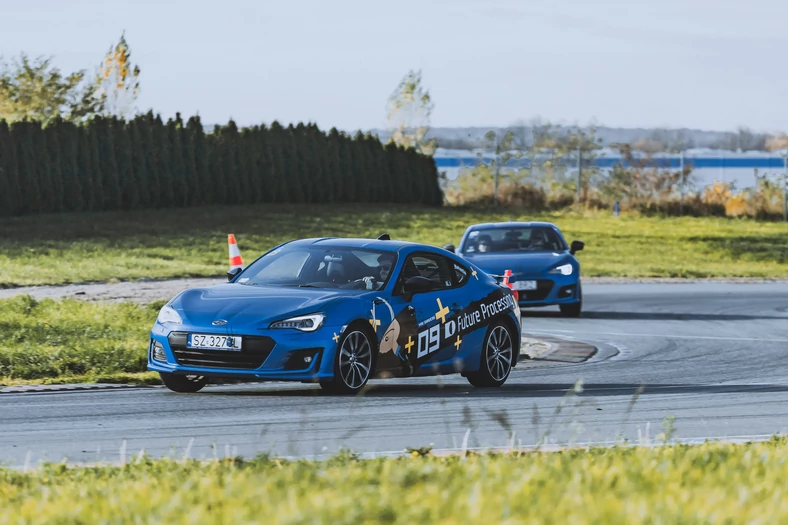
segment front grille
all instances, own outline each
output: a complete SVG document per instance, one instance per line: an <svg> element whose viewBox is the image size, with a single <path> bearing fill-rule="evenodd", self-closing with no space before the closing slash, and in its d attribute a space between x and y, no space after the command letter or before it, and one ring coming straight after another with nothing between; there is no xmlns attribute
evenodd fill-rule
<svg viewBox="0 0 788 525"><path fill-rule="evenodd" d="M186 349L187 333L183 332L172 332L168 339L177 363L186 366L213 368L254 369L260 368L275 347L275 341L269 337L259 336L242 336L241 351Z"/></svg>
<svg viewBox="0 0 788 525"><path fill-rule="evenodd" d="M548 296L554 285L553 281L548 279L544 279L540 280L537 280L537 290L519 291L519 301L536 301L543 300Z"/></svg>

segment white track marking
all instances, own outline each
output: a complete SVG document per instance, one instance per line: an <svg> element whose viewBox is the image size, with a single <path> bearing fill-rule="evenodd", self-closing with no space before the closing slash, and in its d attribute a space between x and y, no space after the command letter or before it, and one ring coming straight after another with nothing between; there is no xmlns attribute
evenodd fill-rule
<svg viewBox="0 0 788 525"><path fill-rule="evenodd" d="M556 333L565 334L579 334L591 336L594 335L608 335L638 337L648 337L682 339L712 340L729 341L758 342L788 343L788 339L741 338L733 337L709 336L681 335L658 334L640 333L608 332L595 332L581 331L559 330L540 330L528 329L528 333L537 333L550 335Z"/></svg>

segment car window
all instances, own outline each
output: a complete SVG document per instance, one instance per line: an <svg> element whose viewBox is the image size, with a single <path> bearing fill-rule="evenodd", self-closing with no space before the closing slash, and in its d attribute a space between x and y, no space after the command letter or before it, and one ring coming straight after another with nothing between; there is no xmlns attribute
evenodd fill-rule
<svg viewBox="0 0 788 525"><path fill-rule="evenodd" d="M462 253L474 253L526 252L541 251L559 251L567 249L559 234L552 227L538 226L531 227L489 228L470 231L462 249Z"/></svg>
<svg viewBox="0 0 788 525"><path fill-rule="evenodd" d="M459 265L455 263L454 266L454 270L456 281L457 286L461 286L467 281L468 273L466 269Z"/></svg>
<svg viewBox="0 0 788 525"><path fill-rule="evenodd" d="M333 288L379 290L385 287L397 258L396 253L382 251L333 246L327 247L317 244L306 247L288 246L276 250L252 263L242 274L238 280L238 284L258 285L296 286L318 288Z"/></svg>
<svg viewBox="0 0 788 525"><path fill-rule="evenodd" d="M273 260L257 275L258 279L263 278L271 283L288 281L297 279L304 265L310 256L309 250L299 250L285 253Z"/></svg>
<svg viewBox="0 0 788 525"><path fill-rule="evenodd" d="M401 274L401 283L412 277L419 276L424 277L432 281L434 285L434 290L447 289L453 286L452 272L450 262L443 257L435 255L412 255L406 261Z"/></svg>

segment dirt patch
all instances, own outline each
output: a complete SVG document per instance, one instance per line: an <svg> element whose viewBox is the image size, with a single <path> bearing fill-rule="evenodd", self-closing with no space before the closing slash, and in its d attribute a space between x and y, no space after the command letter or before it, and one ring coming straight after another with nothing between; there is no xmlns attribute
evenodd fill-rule
<svg viewBox="0 0 788 525"><path fill-rule="evenodd" d="M189 279L136 281L112 283L97 283L48 286L23 287L0 290L0 299L22 294L28 294L37 299L50 298L63 298L67 297L95 301L130 301L145 304L160 300L168 300L181 291L190 288L215 285L227 281L220 278L193 278Z"/></svg>
<svg viewBox="0 0 788 525"><path fill-rule="evenodd" d="M181 291L189 288L209 286L226 282L226 278L190 278L186 279L156 280L142 280L107 283L92 283L44 286L23 287L0 289L0 299L28 293L36 299L69 297L94 301L130 301L146 304L160 300L168 300ZM726 283L788 283L786 279L736 278L701 279L663 278L586 277L585 277L581 280L586 284L617 284L640 283L675 284L688 284L709 282Z"/></svg>

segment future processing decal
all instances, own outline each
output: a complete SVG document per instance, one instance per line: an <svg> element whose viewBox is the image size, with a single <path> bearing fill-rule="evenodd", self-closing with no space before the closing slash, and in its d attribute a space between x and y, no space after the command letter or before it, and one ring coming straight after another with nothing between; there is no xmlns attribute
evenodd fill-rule
<svg viewBox="0 0 788 525"><path fill-rule="evenodd" d="M406 376L410 375L433 354L443 349L454 346L456 352L461 349L463 336L478 329L486 328L493 321L514 310L517 306L513 296L500 289L473 303L451 317L449 308L443 305L439 297L436 301L436 314L420 322L416 318L413 306L408 306L400 311L385 330L380 341L380 352L377 365L378 370L386 370L393 374ZM377 323L373 307L373 326Z"/></svg>

